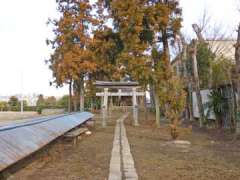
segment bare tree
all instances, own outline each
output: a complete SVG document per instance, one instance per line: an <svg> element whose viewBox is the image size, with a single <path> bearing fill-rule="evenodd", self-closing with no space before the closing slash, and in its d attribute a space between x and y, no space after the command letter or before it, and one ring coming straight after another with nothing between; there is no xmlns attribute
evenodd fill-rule
<svg viewBox="0 0 240 180"><path fill-rule="evenodd" d="M194 24L192 26L194 31L196 34L199 42L204 42L205 41L202 35L202 31L203 29L198 26L200 25Z"/></svg>
<svg viewBox="0 0 240 180"><path fill-rule="evenodd" d="M205 9L203 12L202 16L199 19L197 23L193 25L194 30L197 34L198 40L203 40L203 38L205 42L209 44L209 47L214 54L223 54L227 52L231 49L233 44L227 43L218 43L221 41L228 41L233 39L234 38L230 36L232 35L234 30L230 31L229 30L225 25L220 22L216 22L212 20L211 16L210 16L208 11Z"/></svg>

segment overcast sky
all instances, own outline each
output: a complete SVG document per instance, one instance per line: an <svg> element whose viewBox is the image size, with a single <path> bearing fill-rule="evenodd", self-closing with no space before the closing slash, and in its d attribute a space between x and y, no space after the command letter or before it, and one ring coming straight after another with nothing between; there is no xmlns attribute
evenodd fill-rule
<svg viewBox="0 0 240 180"><path fill-rule="evenodd" d="M46 26L47 19L57 17L56 5L54 0L0 0L0 80L0 95L7 95L16 94L21 92L21 73L23 78L23 91L25 94L30 93L42 93L45 95L54 95L58 96L67 93L67 88L58 89L49 86L49 82L51 79L51 73L47 66L44 64L44 60L48 58L51 51L50 47L46 47L45 39L52 37L51 28ZM213 20L224 25L232 33L240 20L240 17L236 7L236 1L240 1L240 0L180 0L181 7L183 8L183 16L184 20L183 25L184 26L183 31L192 35L191 24L197 22L203 13L204 9L206 9Z"/></svg>

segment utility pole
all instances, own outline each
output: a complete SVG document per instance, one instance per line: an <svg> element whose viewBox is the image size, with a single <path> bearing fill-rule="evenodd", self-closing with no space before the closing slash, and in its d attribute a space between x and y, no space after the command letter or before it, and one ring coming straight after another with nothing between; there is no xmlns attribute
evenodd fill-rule
<svg viewBox="0 0 240 180"><path fill-rule="evenodd" d="M198 25L197 24L193 24L192 27L197 36L198 42L197 40L193 40L192 43L191 56L192 54L192 65L194 77L194 83L197 100L197 102L199 113L200 127L204 126L203 125L204 115L204 111L201 94L200 84L198 70L197 57L197 43L205 43L205 40L202 35L201 31L202 31ZM211 81L211 74L210 76L210 83ZM211 86L212 85L208 86L211 87Z"/></svg>
<svg viewBox="0 0 240 180"><path fill-rule="evenodd" d="M200 87L198 72L197 64L197 60L196 56L197 52L197 42L196 40L192 40L191 47L192 64L194 80L195 92L196 92L197 102L199 113L199 117L200 127L203 127L204 113L204 112L201 94Z"/></svg>

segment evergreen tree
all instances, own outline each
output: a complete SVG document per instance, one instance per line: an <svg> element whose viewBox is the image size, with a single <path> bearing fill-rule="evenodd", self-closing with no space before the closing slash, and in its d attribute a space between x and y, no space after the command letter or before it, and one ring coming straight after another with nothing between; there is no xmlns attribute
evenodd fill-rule
<svg viewBox="0 0 240 180"><path fill-rule="evenodd" d="M60 19L56 20L50 21L55 27L54 31L55 35L55 39L46 41L51 44L54 51L49 61L50 63L50 68L53 72L54 82L57 86L61 86L66 83L69 84L69 111L71 111L72 87L73 82L77 83L79 88L80 97L83 99L84 95L84 83L83 78L89 73L93 72L96 68L96 64L93 60L91 50L90 52L88 48L89 44L92 40L90 36L91 31L90 27L95 25L97 22L91 13L92 13L92 6L88 0L58 0L58 10L62 15Z"/></svg>

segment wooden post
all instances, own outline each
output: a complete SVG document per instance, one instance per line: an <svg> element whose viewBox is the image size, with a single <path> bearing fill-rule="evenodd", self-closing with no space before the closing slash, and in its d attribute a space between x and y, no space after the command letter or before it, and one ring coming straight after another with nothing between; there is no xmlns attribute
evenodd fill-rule
<svg viewBox="0 0 240 180"><path fill-rule="evenodd" d="M102 117L103 115L102 119L103 117L102 122L102 127L104 127L105 128L107 123L106 122L107 116L108 102L108 88L104 88L104 94L102 108Z"/></svg>
<svg viewBox="0 0 240 180"><path fill-rule="evenodd" d="M138 108L137 99L136 92L136 88L132 88L133 94L132 98L133 108L133 120L134 120L133 124L134 126L138 126L139 125L138 120Z"/></svg>

